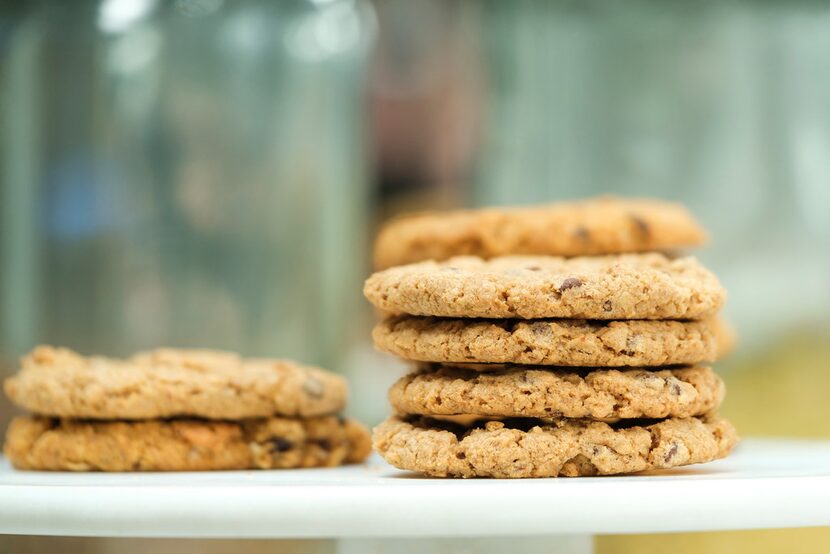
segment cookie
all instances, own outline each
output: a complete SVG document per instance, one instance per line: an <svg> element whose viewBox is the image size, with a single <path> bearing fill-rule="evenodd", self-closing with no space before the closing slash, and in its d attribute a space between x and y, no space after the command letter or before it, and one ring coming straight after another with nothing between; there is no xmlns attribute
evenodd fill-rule
<svg viewBox="0 0 830 554"><path fill-rule="evenodd" d="M716 277L691 257L672 259L657 253L571 258L509 256L487 260L471 257L460 257L441 262L425 262L388 269L374 274L365 282L364 295L378 308L388 313L448 317L542 319L547 318L612 319L700 319L715 313L724 303L726 294Z"/></svg>
<svg viewBox="0 0 830 554"><path fill-rule="evenodd" d="M381 230L375 244L375 266L380 269L427 260L442 260L461 255L470 255L485 258L515 254L569 256L612 254L676 249L703 245L706 240L706 233L684 206L675 203L649 199L601 198L520 208L496 208L438 213L426 213L404 216L387 223Z"/></svg>
<svg viewBox="0 0 830 554"><path fill-rule="evenodd" d="M397 316L382 320L373 330L374 343L377 348L408 360L431 362L515 363L521 364L598 367L631 366L655 366L677 364L691 364L714 361L720 351L714 323L711 319L695 321L624 320L620 321L578 320L481 320L407 316Z"/></svg>
<svg viewBox="0 0 830 554"><path fill-rule="evenodd" d="M360 423L331 416L304 419L284 418L258 419L238 422L195 420L175 420L98 422L34 417L15 418L9 428L4 449L5 456L19 469L70 471L183 471L325 467L364 461L370 451L369 433Z"/></svg>
<svg viewBox="0 0 830 554"><path fill-rule="evenodd" d="M373 446L387 462L398 468L420 472L431 476L519 478L538 477L608 475L674 467L710 461L726 456L738 441L736 432L729 422L717 416L666 419L657 422L630 420L611 424L587 420L565 419L552 423L540 423L536 420L483 421L470 428L418 417L402 418L394 415L373 430Z"/></svg>
<svg viewBox="0 0 830 554"><path fill-rule="evenodd" d="M13 402L33 412L47 416L99 419L147 419L186 416L214 419L236 419L275 416L312 416L330 414L343 409L347 396L347 384L343 378L324 370L287 361L260 359L243 359L234 354L216 351L162 349L139 354L125 360L82 356L68 349L41 346L22 359L22 371L5 381L5 392Z"/></svg>
<svg viewBox="0 0 830 554"><path fill-rule="evenodd" d="M724 384L708 366L654 371L639 369L594 369L581 372L532 368L525 366L508 367L502 370L483 372L455 367L440 367L436 370L416 372L405 376L396 382L389 391L389 402L398 413L424 415L476 414L488 417L590 418L649 418L686 417L706 414L719 406L724 396Z"/></svg>

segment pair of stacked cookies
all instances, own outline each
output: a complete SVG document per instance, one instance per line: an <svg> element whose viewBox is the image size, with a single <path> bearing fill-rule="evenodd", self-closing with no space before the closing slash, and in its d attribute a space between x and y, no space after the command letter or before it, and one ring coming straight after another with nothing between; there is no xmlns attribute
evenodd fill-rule
<svg viewBox="0 0 830 554"><path fill-rule="evenodd" d="M727 455L738 440L733 426L714 412L724 398L724 384L706 364L718 358L718 314L726 295L716 277L693 258L672 255L677 249L703 244L706 235L684 207L659 201L604 198L532 208L417 215L395 221L381 231L376 246L376 261L383 269L368 278L363 293L386 315L373 332L376 347L416 363L414 371L394 384L388 396L396 414L374 429L373 445L392 466L436 476L536 477L617 474L706 462Z"/></svg>
<svg viewBox="0 0 830 554"><path fill-rule="evenodd" d="M14 418L7 433L4 454L18 469L86 471L178 471L320 467L363 461L371 451L368 431L361 424L335 415L346 406L347 388L345 379L321 369L281 360L245 359L227 352L164 349L138 354L126 360L82 356L65 348L39 347L23 359L21 371L5 381L5 392L13 402L37 415Z"/></svg>

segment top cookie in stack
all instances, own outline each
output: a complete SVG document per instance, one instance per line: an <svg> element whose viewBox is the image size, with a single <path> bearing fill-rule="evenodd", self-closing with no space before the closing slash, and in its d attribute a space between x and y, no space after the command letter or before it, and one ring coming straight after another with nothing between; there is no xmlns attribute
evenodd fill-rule
<svg viewBox="0 0 830 554"><path fill-rule="evenodd" d="M379 268L406 261L414 263L382 270L368 279L364 291L369 300L388 315L373 331L377 347L421 364L389 391L397 414L375 429L375 446L392 465L434 475L518 477L623 473L707 461L727 454L737 439L731 425L711 413L723 399L723 383L710 369L699 364L716 360L720 325L714 317L725 301L725 292L715 276L691 257L675 257L651 250L671 251L703 243L706 235L684 207L660 201L601 199L532 208L470 211L438 215L422 215L396 220L381 232L375 253Z"/></svg>
<svg viewBox="0 0 830 554"><path fill-rule="evenodd" d="M659 200L603 197L594 199L519 208L496 208L437 213L426 213L403 216L386 224L379 234L375 246L375 265L379 269L428 260L440 261L452 257L466 255L488 258L507 255L579 256L674 250L704 245L707 239L706 233L684 206Z"/></svg>

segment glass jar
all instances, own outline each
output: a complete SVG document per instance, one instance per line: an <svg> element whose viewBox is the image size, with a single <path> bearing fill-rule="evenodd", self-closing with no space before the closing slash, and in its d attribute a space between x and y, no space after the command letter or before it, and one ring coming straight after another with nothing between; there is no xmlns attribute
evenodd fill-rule
<svg viewBox="0 0 830 554"><path fill-rule="evenodd" d="M367 197L362 130L362 92L368 49L375 29L371 6L356 0L227 1L217 0L103 0L67 3L53 0L5 10L6 33L0 47L3 126L0 198L0 347L6 365L39 342L65 345L87 353L119 355L159 345L224 348L250 354L287 356L336 368L355 331L348 323L358 305L365 254Z"/></svg>

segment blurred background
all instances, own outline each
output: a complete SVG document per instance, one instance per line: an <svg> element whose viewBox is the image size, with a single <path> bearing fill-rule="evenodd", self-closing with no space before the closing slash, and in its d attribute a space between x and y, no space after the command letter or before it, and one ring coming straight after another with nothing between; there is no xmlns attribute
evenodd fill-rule
<svg viewBox="0 0 830 554"><path fill-rule="evenodd" d="M64 345L89 354L123 355L160 345L232 349L250 355L289 357L340 371L352 380L351 414L372 425L387 415L386 388L405 370L396 359L373 351L369 333L375 316L361 294L362 281L371 271L371 241L380 222L395 214L413 210L543 202L601 194L657 196L686 203L714 236L710 247L697 253L731 291L726 312L740 334L736 352L718 366L730 390L723 411L745 436L830 437L826 398L830 392L830 53L830 4L809 0L422 0L84 0L0 1L0 376L15 372L18 358L38 343ZM598 538L597 552L802 551L819 552L830 543L829 530ZM0 538L0 552L54 550L56 542ZM124 551L126 542L73 540L60 548L94 552ZM1 399L0 425L4 428L14 409Z"/></svg>

